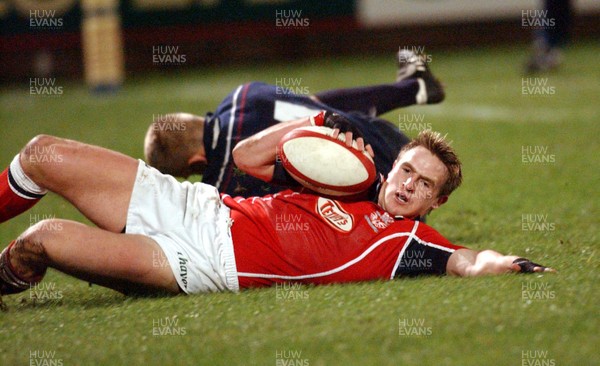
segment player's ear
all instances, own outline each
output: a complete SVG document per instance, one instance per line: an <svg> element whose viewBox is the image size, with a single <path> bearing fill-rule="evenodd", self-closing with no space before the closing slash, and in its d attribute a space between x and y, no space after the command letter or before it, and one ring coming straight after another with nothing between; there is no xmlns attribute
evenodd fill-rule
<svg viewBox="0 0 600 366"><path fill-rule="evenodd" d="M440 207L442 205L448 201L448 197L447 195L443 195L439 197L438 197L437 201L432 205L432 209L436 209Z"/></svg>
<svg viewBox="0 0 600 366"><path fill-rule="evenodd" d="M201 164L207 164L207 160L205 155L200 152L197 152L188 159L188 166L191 166Z"/></svg>
<svg viewBox="0 0 600 366"><path fill-rule="evenodd" d="M203 174L207 166L207 160L204 154L196 153L188 159L187 172L187 176L185 177L195 174Z"/></svg>

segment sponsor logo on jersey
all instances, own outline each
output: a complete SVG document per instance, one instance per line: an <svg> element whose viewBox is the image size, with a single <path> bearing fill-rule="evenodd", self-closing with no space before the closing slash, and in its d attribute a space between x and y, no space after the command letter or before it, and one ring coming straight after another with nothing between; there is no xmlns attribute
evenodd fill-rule
<svg viewBox="0 0 600 366"><path fill-rule="evenodd" d="M386 212L380 213L382 212L375 211L370 214L369 217L370 220L373 225L374 226L379 229L384 229L388 226L394 222L394 218L393 218Z"/></svg>
<svg viewBox="0 0 600 366"><path fill-rule="evenodd" d="M334 228L343 232L350 232L354 225L353 219L352 215L348 214L340 207L336 201L322 197L319 197L317 203L317 211L325 220L329 224Z"/></svg>

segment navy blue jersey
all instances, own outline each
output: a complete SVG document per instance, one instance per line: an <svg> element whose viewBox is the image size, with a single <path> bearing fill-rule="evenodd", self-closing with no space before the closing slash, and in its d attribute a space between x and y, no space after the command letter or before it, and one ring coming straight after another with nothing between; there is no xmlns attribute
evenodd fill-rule
<svg viewBox="0 0 600 366"><path fill-rule="evenodd" d="M270 185L239 170L232 161L232 150L238 142L277 123L315 115L322 110L328 110L343 115L357 125L364 135L366 142L372 145L375 153L375 163L378 171L387 176L401 147L409 141L394 125L384 120L362 114L357 112L345 113L313 100L309 96L295 94L283 88L263 83L254 82L239 86L223 100L214 113L207 113L204 134L204 143L208 163L202 181L215 186L220 192L235 196L262 196L280 191L286 187Z"/></svg>

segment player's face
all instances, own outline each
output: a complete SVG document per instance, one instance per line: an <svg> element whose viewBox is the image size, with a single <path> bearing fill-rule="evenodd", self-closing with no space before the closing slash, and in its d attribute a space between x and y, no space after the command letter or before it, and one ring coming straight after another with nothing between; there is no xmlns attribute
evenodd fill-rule
<svg viewBox="0 0 600 366"><path fill-rule="evenodd" d="M433 209L438 207L446 201L447 197L438 197L441 187L447 179L447 169L441 161L426 148L419 146L403 153L396 162L383 185L378 198L379 205L394 216L401 216L412 219L426 214Z"/></svg>

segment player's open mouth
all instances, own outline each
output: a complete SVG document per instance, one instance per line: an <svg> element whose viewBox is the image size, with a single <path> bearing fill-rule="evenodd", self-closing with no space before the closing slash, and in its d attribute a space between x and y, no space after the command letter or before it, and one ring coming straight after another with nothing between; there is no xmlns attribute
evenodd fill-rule
<svg viewBox="0 0 600 366"><path fill-rule="evenodd" d="M396 199L399 203L403 204L407 204L408 202L408 198L406 194L398 192L396 192Z"/></svg>

